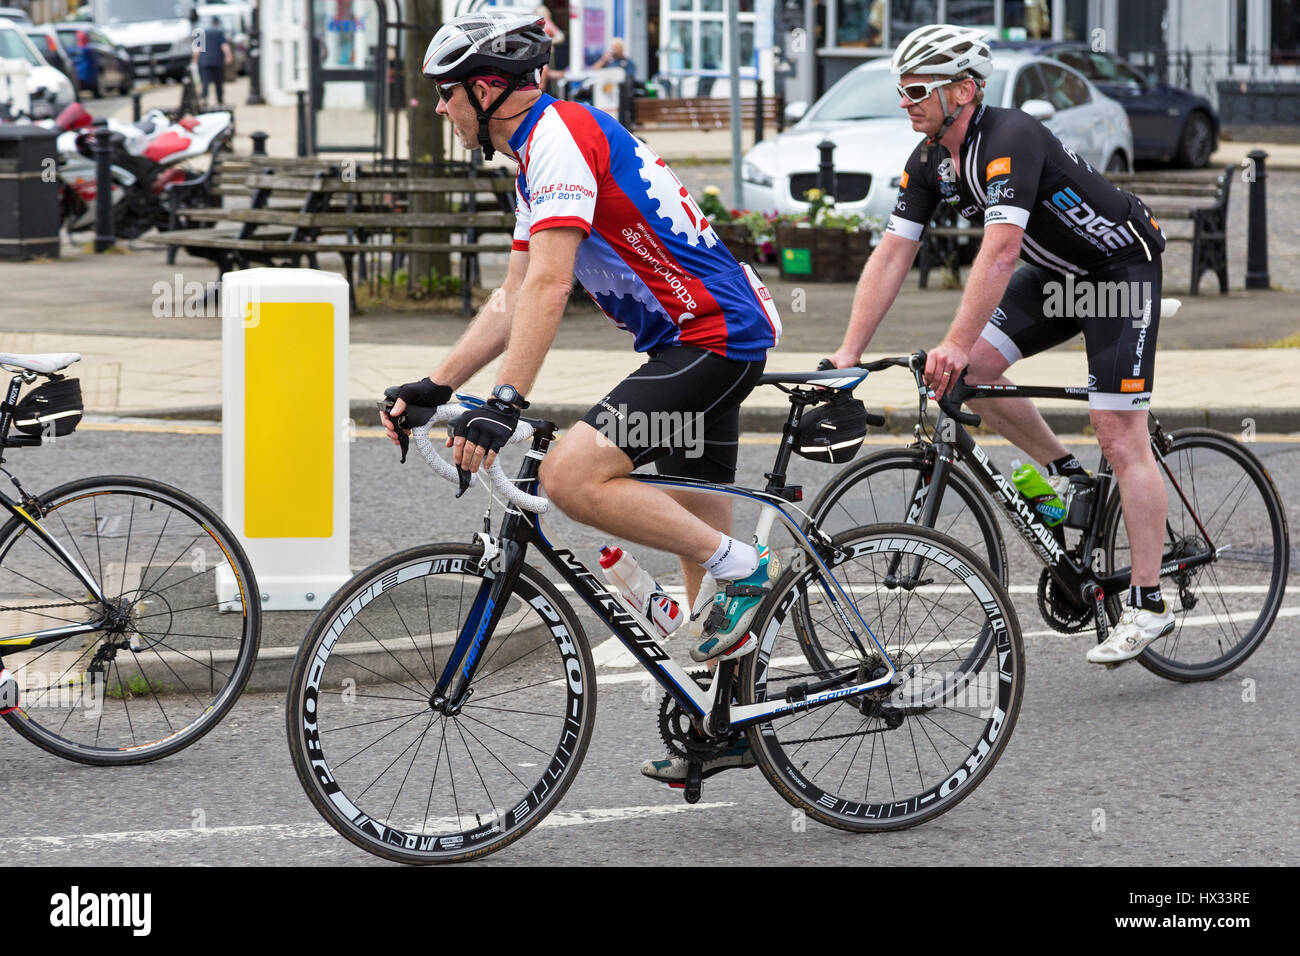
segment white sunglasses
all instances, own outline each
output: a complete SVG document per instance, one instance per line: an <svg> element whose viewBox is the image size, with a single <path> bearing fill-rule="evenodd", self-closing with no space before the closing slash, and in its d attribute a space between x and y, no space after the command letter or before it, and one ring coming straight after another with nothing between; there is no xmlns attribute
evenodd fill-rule
<svg viewBox="0 0 1300 956"><path fill-rule="evenodd" d="M967 77L941 79L927 83L912 83L905 86L896 83L896 89L900 96L913 104L922 103L935 89L956 82Z"/></svg>

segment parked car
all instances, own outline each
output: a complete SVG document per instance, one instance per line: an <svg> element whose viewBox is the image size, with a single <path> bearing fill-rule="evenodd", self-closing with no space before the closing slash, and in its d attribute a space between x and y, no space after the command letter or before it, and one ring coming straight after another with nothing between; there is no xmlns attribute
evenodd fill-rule
<svg viewBox="0 0 1300 956"><path fill-rule="evenodd" d="M179 80L187 73L191 61L194 25L194 7L191 0L93 0L94 22L113 44L126 48L130 55L136 75L149 76L155 74Z"/></svg>
<svg viewBox="0 0 1300 956"><path fill-rule="evenodd" d="M90 23L58 23L55 27L60 43L74 62L80 87L98 97L110 90L115 90L124 95L130 92L134 81L131 57L125 49L112 43L109 37Z"/></svg>
<svg viewBox="0 0 1300 956"><path fill-rule="evenodd" d="M53 26L46 24L31 26L25 26L24 29L39 53L49 66L56 68L68 78L74 89L74 95L79 86L76 68L70 56L64 49Z"/></svg>
<svg viewBox="0 0 1300 956"><path fill-rule="evenodd" d="M76 100L76 93L73 85L63 73L48 64L28 37L23 27L7 19L0 19L0 58L24 60L32 67L28 79L28 90L31 97L31 114L40 118L56 115L63 107Z"/></svg>
<svg viewBox="0 0 1300 956"><path fill-rule="evenodd" d="M755 145L743 158L741 206L748 209L794 214L809 208L802 196L818 183L819 143L827 139L836 145L833 158L837 179L836 210L887 219L894 204L904 165L920 138L902 109L887 58L863 63L837 82L788 131ZM990 106L1022 108L1039 119L1063 142L1097 168L1109 171L1132 169L1133 144L1127 116L1118 104L1098 92L1083 76L1052 60L1024 53L994 52L993 71L985 85L984 102Z"/></svg>
<svg viewBox="0 0 1300 956"><path fill-rule="evenodd" d="M0 7L0 20L5 20L23 25L29 25L33 22L29 14L25 11L19 8L13 7Z"/></svg>
<svg viewBox="0 0 1300 956"><path fill-rule="evenodd" d="M1204 167L1218 146L1220 119L1209 100L1191 91L1151 80L1130 64L1107 52L1099 52L1082 43L1022 43L1006 45L1055 59L1081 72L1102 92L1122 105L1129 117L1134 136L1135 158L1141 161L1172 162L1180 166L1194 168Z"/></svg>

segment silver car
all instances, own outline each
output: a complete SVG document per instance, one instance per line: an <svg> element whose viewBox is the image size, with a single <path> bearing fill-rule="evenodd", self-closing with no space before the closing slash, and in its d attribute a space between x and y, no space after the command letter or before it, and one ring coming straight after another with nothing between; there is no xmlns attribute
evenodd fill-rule
<svg viewBox="0 0 1300 956"><path fill-rule="evenodd" d="M920 140L899 100L887 57L861 65L840 80L788 131L755 145L743 158L741 208L794 215L808 209L803 195L818 184L819 144L826 139L835 144L833 159L837 181L836 210L887 219L895 201L904 164ZM1020 108L1039 119L1064 143L1099 170L1122 171L1131 169L1133 146L1128 118L1121 105L1101 94L1085 77L1053 60L1028 54L994 50L993 70L986 83L984 102L992 106Z"/></svg>

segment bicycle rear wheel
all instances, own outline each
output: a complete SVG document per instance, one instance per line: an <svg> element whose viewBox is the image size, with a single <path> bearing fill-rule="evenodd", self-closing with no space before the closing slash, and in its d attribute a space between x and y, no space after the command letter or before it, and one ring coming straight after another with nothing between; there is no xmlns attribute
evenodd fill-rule
<svg viewBox="0 0 1300 956"><path fill-rule="evenodd" d="M254 667L260 635L260 603L254 574L235 536L209 508L180 490L145 478L115 476L75 480L41 496L39 523L100 587L107 601L101 604L25 518L11 518L0 530L0 652L19 683L19 708L5 717L19 734L48 751L71 760L94 765L135 764L162 758L194 743L217 724L238 699ZM18 634L102 620L104 628L35 647Z"/></svg>
<svg viewBox="0 0 1300 956"><path fill-rule="evenodd" d="M289 684L287 731L295 772L316 809L340 834L366 851L397 862L423 864L458 862L498 850L524 835L558 803L578 771L592 732L595 713L595 670L584 632L573 609L538 571L524 565L494 633L482 651L468 699L459 713L443 714L432 701L458 635L476 609L476 598L488 572L479 567L482 547L436 543L392 555L359 573L333 597L315 620L296 657Z"/></svg>
<svg viewBox="0 0 1300 956"><path fill-rule="evenodd" d="M978 786L1006 747L1018 715L1024 683L1024 651L1018 619L1003 586L971 550L929 529L898 524L848 530L835 537L830 567L901 676L892 687L781 716L747 732L762 773L789 803L829 826L861 832L901 829L923 823L955 806ZM800 607L806 608L833 669L846 683L861 682L885 665L865 633L855 640L829 596L822 572L814 567L793 567L781 577L755 618L760 648L747 658L742 680L746 703L784 698L791 687L829 679L825 670L807 665L800 636ZM906 587L884 582L901 555L904 567L921 571Z"/></svg>
<svg viewBox="0 0 1300 956"><path fill-rule="evenodd" d="M1136 659L1155 674L1176 681L1211 680L1232 671L1257 650L1273 624L1284 594L1289 570L1290 546L1285 511L1271 478L1255 456L1231 438L1206 428L1171 431L1169 450L1161 456L1168 501L1162 564L1166 566L1180 558L1204 553L1212 545L1219 553L1211 563L1161 577L1164 598L1176 614L1176 630L1148 646ZM1114 493L1102 526L1103 565L1109 573L1131 565L1131 554L1119 495ZM1118 620L1124 596L1117 594L1107 598L1110 620Z"/></svg>
<svg viewBox="0 0 1300 956"><path fill-rule="evenodd" d="M923 494L928 494L931 471L922 448L882 450L842 469L821 491L808 508L809 515L821 530L833 535L852 528L891 522L910 523L916 519L911 514L919 479ZM959 541L968 543L1005 585L1007 581L1007 561L1005 547L994 510L981 490L961 467L954 466L949 472L942 502L933 527L940 532Z"/></svg>

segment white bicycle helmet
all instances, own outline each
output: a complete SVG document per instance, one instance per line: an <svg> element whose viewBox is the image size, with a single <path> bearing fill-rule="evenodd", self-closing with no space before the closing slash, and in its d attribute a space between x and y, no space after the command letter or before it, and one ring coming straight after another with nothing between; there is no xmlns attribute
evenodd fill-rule
<svg viewBox="0 0 1300 956"><path fill-rule="evenodd" d="M981 87L992 71L991 54L983 31L946 24L934 24L921 27L908 34L898 45L891 61L891 72L896 76L911 74L926 74L952 77L954 82L969 76ZM960 107L954 112L949 111L947 100L940 91L939 100L945 119L930 142L937 142L966 107Z"/></svg>
<svg viewBox="0 0 1300 956"><path fill-rule="evenodd" d="M494 152L489 133L489 121L499 106L521 85L539 81L538 71L550 61L551 40L544 31L544 20L537 16L486 10L453 18L441 27L430 42L423 60L422 74L438 82L461 81L479 117L478 141L486 159L491 159ZM501 75L510 79L504 90L485 110L472 94L471 79L483 75Z"/></svg>
<svg viewBox="0 0 1300 956"><path fill-rule="evenodd" d="M954 77L970 74L982 80L987 78L992 70L990 51L984 33L978 30L945 24L935 24L921 27L908 34L897 47L891 62L891 72L898 76L915 73Z"/></svg>

